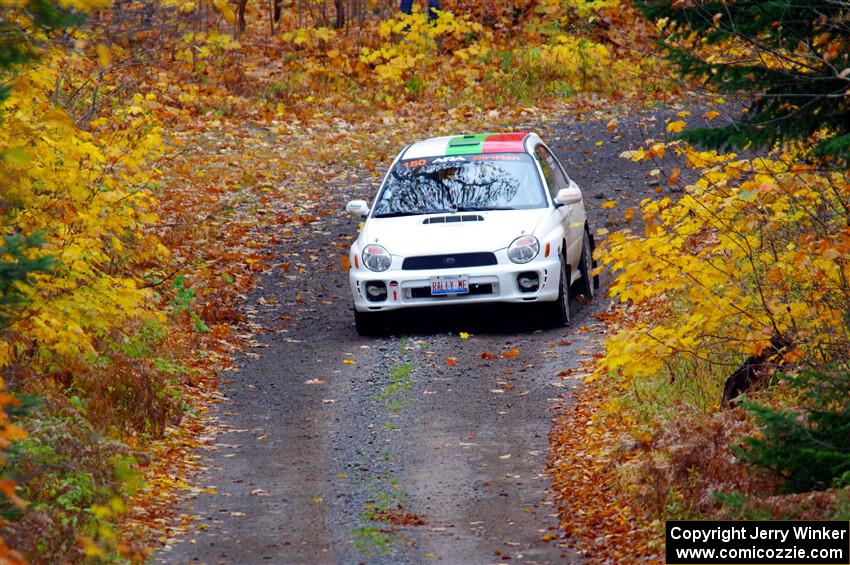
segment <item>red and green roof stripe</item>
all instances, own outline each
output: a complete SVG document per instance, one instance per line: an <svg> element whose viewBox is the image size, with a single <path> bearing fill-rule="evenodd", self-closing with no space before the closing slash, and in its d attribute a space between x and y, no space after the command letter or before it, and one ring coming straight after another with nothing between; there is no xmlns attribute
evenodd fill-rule
<svg viewBox="0 0 850 565"><path fill-rule="evenodd" d="M404 159L440 156L470 155L494 153L519 153L524 152L524 140L528 134L524 132L512 132L510 133L492 133L474 134L430 139L414 144L405 152Z"/></svg>

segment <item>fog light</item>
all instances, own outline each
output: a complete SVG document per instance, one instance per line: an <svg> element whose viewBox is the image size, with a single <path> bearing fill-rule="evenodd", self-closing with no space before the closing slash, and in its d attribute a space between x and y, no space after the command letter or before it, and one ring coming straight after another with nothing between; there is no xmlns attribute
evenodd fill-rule
<svg viewBox="0 0 850 565"><path fill-rule="evenodd" d="M522 272L517 277L517 282L521 292L534 292L538 290L540 285L539 274L536 272Z"/></svg>
<svg viewBox="0 0 850 565"><path fill-rule="evenodd" d="M385 301L387 297L387 288L385 283L381 281L370 281L365 283L366 294L369 301L376 302Z"/></svg>

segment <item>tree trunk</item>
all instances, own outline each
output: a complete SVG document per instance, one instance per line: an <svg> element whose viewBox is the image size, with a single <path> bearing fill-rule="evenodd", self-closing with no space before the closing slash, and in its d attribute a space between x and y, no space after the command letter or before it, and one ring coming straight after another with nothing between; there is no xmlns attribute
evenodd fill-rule
<svg viewBox="0 0 850 565"><path fill-rule="evenodd" d="M730 375L725 384L721 406L725 409L733 407L740 395L763 383L767 377L778 367L782 365L781 353L791 349L791 343L784 338L776 336L771 339L771 346L758 355L751 356L743 362L741 366Z"/></svg>
<svg viewBox="0 0 850 565"><path fill-rule="evenodd" d="M345 8L345 0L335 0L336 13L335 28L338 29L343 29L346 23Z"/></svg>
<svg viewBox="0 0 850 565"><path fill-rule="evenodd" d="M246 30L246 21L245 14L248 0L239 0L238 11L238 31L241 33Z"/></svg>

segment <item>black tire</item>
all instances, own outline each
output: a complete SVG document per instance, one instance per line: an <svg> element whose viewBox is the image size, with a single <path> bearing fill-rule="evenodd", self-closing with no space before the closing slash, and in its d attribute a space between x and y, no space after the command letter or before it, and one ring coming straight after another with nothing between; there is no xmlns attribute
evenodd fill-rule
<svg viewBox="0 0 850 565"><path fill-rule="evenodd" d="M373 312L361 312L354 310L355 329L360 336L381 336L386 330L386 322L385 318L381 313Z"/></svg>
<svg viewBox="0 0 850 565"><path fill-rule="evenodd" d="M548 325L555 327L562 327L570 324L571 312L571 307L570 300L571 296L569 278L569 273L565 259L561 257L560 265L559 292L557 300L550 303L544 303L545 311L545 318Z"/></svg>
<svg viewBox="0 0 850 565"><path fill-rule="evenodd" d="M577 294L585 296L586 302L592 301L595 295L595 292L598 287L598 281L594 280L593 271L593 267L592 248L589 233L585 230L583 233L583 239L581 256L579 266L580 279L576 282L577 288L576 287Z"/></svg>

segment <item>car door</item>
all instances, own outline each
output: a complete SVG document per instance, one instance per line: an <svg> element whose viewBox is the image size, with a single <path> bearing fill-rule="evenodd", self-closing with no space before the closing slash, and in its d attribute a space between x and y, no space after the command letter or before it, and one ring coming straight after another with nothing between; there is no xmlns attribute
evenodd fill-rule
<svg viewBox="0 0 850 565"><path fill-rule="evenodd" d="M582 232L584 221L583 207L579 205L566 205L555 208L567 239L567 260L573 267L577 266L581 251L582 239ZM536 146L534 153L541 167L553 203L560 189L572 187L579 188L568 177L548 147L541 143Z"/></svg>
<svg viewBox="0 0 850 565"><path fill-rule="evenodd" d="M571 264L576 267L580 259L585 227L587 218L584 203L582 202L570 206L569 221L569 228L575 254L573 263L573 257L571 257ZM565 181L567 187L577 190L581 192L580 188L569 176L560 162L553 154L552 156L556 167L561 173L562 177Z"/></svg>

